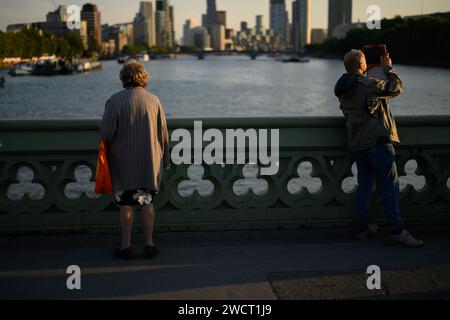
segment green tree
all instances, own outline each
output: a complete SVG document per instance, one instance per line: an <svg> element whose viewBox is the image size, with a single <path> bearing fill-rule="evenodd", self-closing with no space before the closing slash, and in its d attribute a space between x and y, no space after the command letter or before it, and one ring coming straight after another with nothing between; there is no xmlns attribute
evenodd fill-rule
<svg viewBox="0 0 450 320"><path fill-rule="evenodd" d="M128 55L132 55L140 53L144 51L146 52L148 51L148 47L145 45L135 45L131 46L127 45L123 47L122 52L124 54Z"/></svg>
<svg viewBox="0 0 450 320"><path fill-rule="evenodd" d="M446 67L450 67L450 43L447 36L450 32L450 20L437 16L427 16L417 19L402 19L400 16L390 20L384 19L382 22L382 29L378 30L370 30L366 28L359 28L351 30L347 35L345 39L340 40L334 39L330 39L320 45L312 45L307 48L310 52L314 52L331 55L337 55L341 56L352 49L360 48L364 45L369 44L386 44L391 55L395 62L407 64Z"/></svg>
<svg viewBox="0 0 450 320"><path fill-rule="evenodd" d="M30 58L36 56L40 56L44 54L54 54L64 58L80 55L83 53L83 43L81 37L75 33L71 33L63 37L59 37L53 34L43 34L39 31L35 29L25 29L18 32L10 32L8 33L0 32L0 57L15 57Z"/></svg>

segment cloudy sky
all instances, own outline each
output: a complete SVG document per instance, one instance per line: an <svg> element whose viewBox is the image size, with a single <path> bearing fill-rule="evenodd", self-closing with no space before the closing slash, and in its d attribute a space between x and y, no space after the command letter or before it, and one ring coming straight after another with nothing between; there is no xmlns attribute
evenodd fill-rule
<svg viewBox="0 0 450 320"><path fill-rule="evenodd" d="M365 21L367 17L367 6L375 4L381 8L382 16L389 18L399 14L403 16L442 11L450 11L450 0L353 0L353 20ZM0 30L5 30L8 24L28 22L45 21L45 16L48 11L53 10L57 5L62 4L68 5L72 4L81 6L86 0L81 1L75 0L0 0ZM227 10L227 26L239 30L240 21L247 21L253 27L256 14L264 14L266 27L268 24L269 0L217 0L218 10ZM128 22L132 20L139 6L139 0L90 0L97 5L102 13L102 23ZM175 9L176 31L177 38L182 37L182 25L186 19L195 19L201 22L201 14L206 11L206 0L169 0ZM311 28L327 28L328 0L311 0L312 9ZM290 12L292 0L286 0L287 5Z"/></svg>

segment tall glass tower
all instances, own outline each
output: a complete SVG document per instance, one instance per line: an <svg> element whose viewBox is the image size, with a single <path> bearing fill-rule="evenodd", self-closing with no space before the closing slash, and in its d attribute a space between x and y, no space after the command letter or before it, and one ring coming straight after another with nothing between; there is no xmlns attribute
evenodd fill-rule
<svg viewBox="0 0 450 320"><path fill-rule="evenodd" d="M171 13L170 5L168 0L157 0L156 3L155 21L156 27L156 42L158 46L165 48L171 48L174 43L173 34L172 21L171 17L173 17L173 8Z"/></svg>
<svg viewBox="0 0 450 320"><path fill-rule="evenodd" d="M288 30L288 13L287 13L285 0L270 0L270 27L280 39L280 48L286 48L288 44L288 38L287 40Z"/></svg>
<svg viewBox="0 0 450 320"><path fill-rule="evenodd" d="M352 23L352 0L329 0L329 15L328 32L328 36L331 37L334 29L338 26L342 24Z"/></svg>
<svg viewBox="0 0 450 320"><path fill-rule="evenodd" d="M294 50L298 52L306 45L310 43L311 36L310 25L310 0L296 0L293 2L292 19L293 30L292 33L292 45Z"/></svg>
<svg viewBox="0 0 450 320"><path fill-rule="evenodd" d="M207 9L206 22L207 26L217 25L217 11L216 0L207 0Z"/></svg>

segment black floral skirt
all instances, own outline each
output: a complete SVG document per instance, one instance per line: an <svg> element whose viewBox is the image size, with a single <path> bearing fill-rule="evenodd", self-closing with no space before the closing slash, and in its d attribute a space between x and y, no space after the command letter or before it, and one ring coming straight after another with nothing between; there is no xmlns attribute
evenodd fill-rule
<svg viewBox="0 0 450 320"><path fill-rule="evenodd" d="M153 204L154 201L157 194L157 192L150 190L139 189L130 190L115 192L115 203L120 206L124 206L143 207L143 206Z"/></svg>

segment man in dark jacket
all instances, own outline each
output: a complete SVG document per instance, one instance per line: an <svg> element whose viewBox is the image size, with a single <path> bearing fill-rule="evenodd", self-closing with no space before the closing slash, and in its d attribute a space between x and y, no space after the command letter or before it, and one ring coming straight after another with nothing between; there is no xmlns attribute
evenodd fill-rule
<svg viewBox="0 0 450 320"><path fill-rule="evenodd" d="M358 171L358 187L355 200L357 239L366 240L371 232L375 232L375 228L368 224L368 214L375 176L381 191L383 200L384 210L390 224L392 232L389 238L390 244L412 247L419 247L423 245L423 241L415 239L404 229L404 225L399 212L399 181L395 159L395 151L393 143L400 143L396 125L388 100L400 95L403 90L402 82L392 67L392 62L389 55L381 59L386 80L382 80L366 77L367 67L365 56L362 51L353 50L344 57L344 63L347 71L338 81L335 87L335 93L339 100L346 119L347 136L349 148L356 162Z"/></svg>

